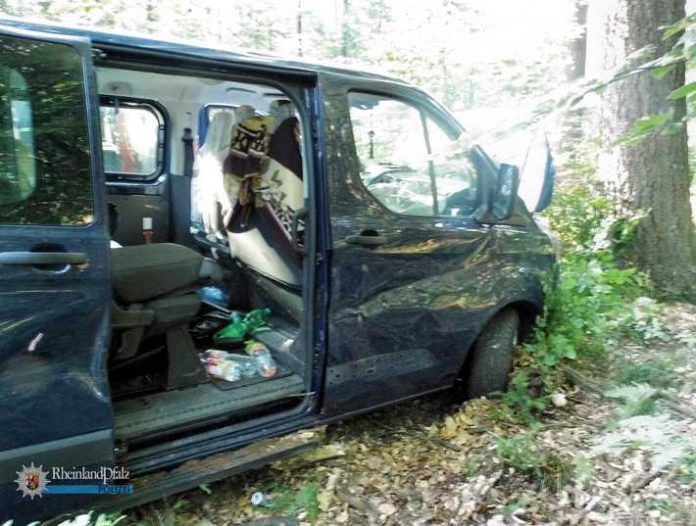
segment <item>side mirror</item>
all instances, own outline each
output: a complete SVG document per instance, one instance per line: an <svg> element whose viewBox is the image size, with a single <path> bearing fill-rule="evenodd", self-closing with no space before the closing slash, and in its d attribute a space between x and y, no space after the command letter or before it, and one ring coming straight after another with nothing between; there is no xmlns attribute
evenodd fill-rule
<svg viewBox="0 0 696 526"><path fill-rule="evenodd" d="M552 201L554 189L556 172L554 162L547 139L542 136L533 141L529 146L520 178L521 182L519 194L530 212L537 213L546 209Z"/></svg>
<svg viewBox="0 0 696 526"><path fill-rule="evenodd" d="M512 214L520 181L519 168L513 165L503 163L499 167L497 179L497 183L492 195L490 211L496 220L503 220L509 218Z"/></svg>
<svg viewBox="0 0 696 526"><path fill-rule="evenodd" d="M553 157L547 143L547 154L544 173L544 183L541 195L538 203L534 210L537 213L546 209L550 204L552 200L555 182L556 169Z"/></svg>

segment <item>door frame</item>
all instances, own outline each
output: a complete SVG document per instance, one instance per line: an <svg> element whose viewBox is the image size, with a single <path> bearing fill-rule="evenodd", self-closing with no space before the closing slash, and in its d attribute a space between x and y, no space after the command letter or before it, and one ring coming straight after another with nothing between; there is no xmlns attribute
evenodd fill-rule
<svg viewBox="0 0 696 526"><path fill-rule="evenodd" d="M113 431L113 418L106 364L110 334L110 275L108 255L108 235L104 178L102 165L98 102L92 59L92 45L88 36L60 34L34 24L19 24L11 20L0 20L0 34L6 37L43 43L68 46L79 55L87 129L89 168L93 208L91 222L83 226L69 226L34 224L0 224L0 237L4 239L3 247L27 247L19 250L28 250L32 244L68 240L73 244L79 239L83 246L90 249L91 259L87 262L86 272L93 272L91 285L99 284L95 297L102 291L103 310L99 312L99 321L93 320L94 334L91 359L88 367L83 364L83 369L89 369L91 376L83 379L88 381L83 392L90 392L95 399L110 399L100 404L100 428L76 434L67 434L44 441L0 451L0 492L7 492L7 504L4 497L0 497L0 523L8 512L16 519L36 515L47 516L75 506L77 502L89 502L93 496L75 496L69 499L63 496L43 497L41 506L27 498L15 501L18 494L16 481L17 471L30 464L51 466L113 466L115 462ZM60 289L60 280L69 272L77 272L68 267L54 276L46 271L45 276L38 271L28 275L37 283L45 278L45 290ZM51 395L60 401L66 394L52 391ZM36 434L42 435L41 422L36 422ZM61 356L51 362L49 353L46 363L59 363ZM68 279L80 280L83 276L78 274ZM85 358L89 355L89 349L84 349ZM36 397L44 392L38 388ZM73 389L71 397L80 392ZM34 353L30 345L27 350ZM72 384L79 378L72 378ZM87 419L85 427L90 427Z"/></svg>

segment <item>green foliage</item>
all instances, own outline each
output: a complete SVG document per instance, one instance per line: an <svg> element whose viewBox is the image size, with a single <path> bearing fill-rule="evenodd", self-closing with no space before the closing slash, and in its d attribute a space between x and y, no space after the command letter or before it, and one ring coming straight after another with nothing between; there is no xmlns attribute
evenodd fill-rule
<svg viewBox="0 0 696 526"><path fill-rule="evenodd" d="M646 384L634 384L630 385L622 385L609 390L604 393L606 397L620 400L622 402L617 411L617 415L620 419L624 419L640 415L647 415L654 414L655 410L655 401L658 395L658 391L654 388Z"/></svg>
<svg viewBox="0 0 696 526"><path fill-rule="evenodd" d="M536 442L533 434L528 433L513 437L500 437L496 443L496 450L505 463L516 471L540 483L542 487L549 487L556 490L563 486L573 475L573 469L572 465L557 455L549 452L544 449Z"/></svg>
<svg viewBox="0 0 696 526"><path fill-rule="evenodd" d="M128 516L118 513L102 513L95 516L93 511L72 517L64 520L58 526L116 526L122 523Z"/></svg>
<svg viewBox="0 0 696 526"><path fill-rule="evenodd" d="M512 376L509 383L508 390L500 395L503 402L508 408L512 410L517 419L528 425L533 429L540 427L536 416L548 406L548 397L544 396L530 396L530 389L532 388L527 371L523 369Z"/></svg>
<svg viewBox="0 0 696 526"><path fill-rule="evenodd" d="M696 482L696 452L692 452L682 458L676 468L676 477L682 484L692 484Z"/></svg>
<svg viewBox="0 0 696 526"><path fill-rule="evenodd" d="M208 484L201 484L199 487L199 489L207 495L211 495L212 494L212 490L210 488Z"/></svg>
<svg viewBox="0 0 696 526"><path fill-rule="evenodd" d="M596 241L612 208L606 198L596 198L587 185L559 192L548 215L552 228L559 238L564 255L553 275L549 276L544 286L545 307L529 340L522 348L518 368L511 378L508 391L500 396L519 421L538 427L538 417L548 406L548 393L553 391L560 382L557 367L560 363L577 361L598 366L606 361L607 348L619 331L637 330L645 319L626 311L624 304L644 294L644 277L633 268L620 268L607 244L601 245ZM610 236L620 240L612 245L623 246L628 242L632 231L628 222L609 230Z"/></svg>
<svg viewBox="0 0 696 526"><path fill-rule="evenodd" d="M674 376L671 365L664 361L652 360L636 363L623 360L618 365L614 380L618 385L635 384L647 384L655 388L660 389L668 388L674 386Z"/></svg>
<svg viewBox="0 0 696 526"><path fill-rule="evenodd" d="M270 492L273 497L268 506L268 508L285 515L294 515L303 510L306 512L308 517L313 520L319 516L320 512L318 497L320 486L315 482L309 482L297 491L294 491L288 488L275 488Z"/></svg>
<svg viewBox="0 0 696 526"><path fill-rule="evenodd" d="M696 42L692 39L685 37L685 33L692 29L696 26L696 14L691 14L665 29L663 35L664 40L670 43L671 47L664 55L648 60L637 66L620 72L611 82L619 80L628 76L648 71L657 79L662 79L674 72L677 67L682 64L688 69L692 69L696 64ZM632 146L639 144L648 137L654 135L668 135L683 132L687 119L676 120L672 110L658 114L646 115L636 121L631 131L622 137L618 144ZM696 102L696 82L690 82L676 89L667 98L674 101L685 99L691 115L691 109Z"/></svg>
<svg viewBox="0 0 696 526"><path fill-rule="evenodd" d="M556 192L552 205L546 213L550 223L551 227L558 237L564 254L569 254L579 252L585 253L591 251L594 237L599 230L603 220L611 212L611 204L608 198L596 196L588 185L580 185L563 191Z"/></svg>
<svg viewBox="0 0 696 526"><path fill-rule="evenodd" d="M674 121L673 112L672 110L663 113L648 115L640 118L634 123L632 129L621 137L617 144L625 146L635 146L639 144L648 137L656 134L661 135L671 135L683 131L684 127L684 123Z"/></svg>
<svg viewBox="0 0 696 526"><path fill-rule="evenodd" d="M461 474L467 478L472 478L480 474L482 470L482 467L487 465L487 459L485 455L477 453L467 455L462 463L461 468Z"/></svg>
<svg viewBox="0 0 696 526"><path fill-rule="evenodd" d="M523 499L514 499L507 501L502 510L502 514L507 518L510 518L515 511L521 508L525 508L529 503L526 499L522 498Z"/></svg>
<svg viewBox="0 0 696 526"><path fill-rule="evenodd" d="M590 460L586 457L582 455L579 455L574 458L572 463L573 465L574 479L583 484L589 484L594 477L594 468Z"/></svg>
<svg viewBox="0 0 696 526"><path fill-rule="evenodd" d="M94 526L115 526L122 522L126 519L126 515L123 515L119 513L110 513L106 514L99 514L94 522Z"/></svg>

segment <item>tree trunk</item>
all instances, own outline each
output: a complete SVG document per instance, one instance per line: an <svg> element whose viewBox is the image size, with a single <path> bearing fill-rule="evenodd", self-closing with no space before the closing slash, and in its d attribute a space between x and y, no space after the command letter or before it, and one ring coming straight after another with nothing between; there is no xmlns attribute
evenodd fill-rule
<svg viewBox="0 0 696 526"><path fill-rule="evenodd" d="M296 27L297 31L298 49L298 54L301 58L303 55L303 38L302 15L302 11L303 7L302 4L302 0L298 0L297 9L297 20Z"/></svg>
<svg viewBox="0 0 696 526"><path fill-rule="evenodd" d="M588 0L575 0L574 8L573 20L577 32L568 43L568 48L571 56L571 60L566 68L566 80L572 82L585 77L585 66L587 50L587 26Z"/></svg>
<svg viewBox="0 0 696 526"><path fill-rule="evenodd" d="M584 78L587 53L587 24L588 0L574 0L573 13L574 34L567 44L570 60L565 69L565 79L570 84L575 83ZM585 112L583 106L568 109L563 119L559 151L563 152L561 159L561 167L564 179L568 179L575 170L573 168L579 160L581 143L583 138L583 125L585 121Z"/></svg>
<svg viewBox="0 0 696 526"><path fill-rule="evenodd" d="M687 131L685 127L670 135L654 134L635 146L620 146L615 143L632 129L636 120L644 116L671 112L675 122L682 122L686 110L684 98L674 101L668 99L670 92L684 84L685 68L681 66L660 81L647 71L611 85L603 92L600 128L603 146L599 161L600 179L617 198L624 208L632 212L646 214L639 221L630 254L639 267L647 272L657 287L672 293L685 293L693 297L696 286L694 275L696 248L689 196L690 176L688 166ZM638 62L664 54L674 43L663 40L661 27L671 24L685 16L685 0L597 0L605 4L604 70L611 70L625 64L628 56L649 46L650 50Z"/></svg>

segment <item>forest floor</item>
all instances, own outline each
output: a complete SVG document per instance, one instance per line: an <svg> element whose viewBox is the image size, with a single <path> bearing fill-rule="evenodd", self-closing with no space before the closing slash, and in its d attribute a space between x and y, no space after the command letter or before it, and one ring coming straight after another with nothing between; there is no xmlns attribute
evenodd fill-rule
<svg viewBox="0 0 696 526"><path fill-rule="evenodd" d="M614 342L611 354L602 365L604 388L570 382L552 396L555 402L530 426L511 421L501 401L478 399L456 406L444 394L411 401L329 427L319 448L314 453L280 462L256 471L189 492L129 513L128 521L171 526L290 525L505 525L538 524L696 525L696 305L671 304L659 307L659 314L642 328L642 338L632 337ZM252 506L250 496L260 490L269 498L267 506Z"/></svg>

